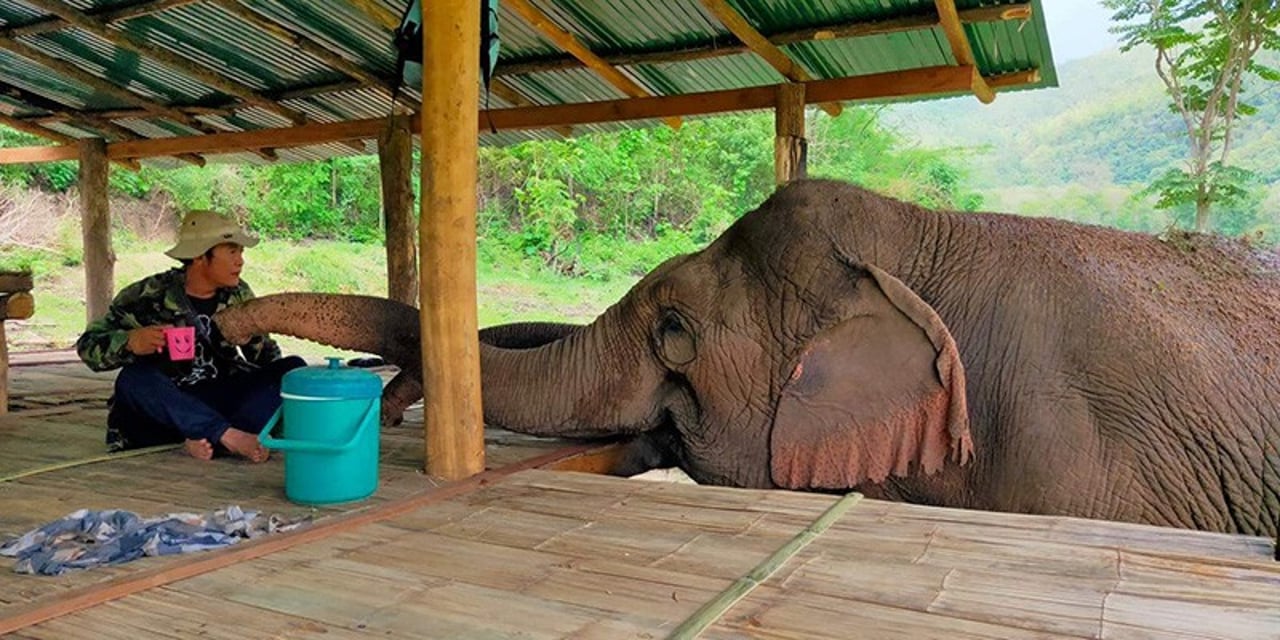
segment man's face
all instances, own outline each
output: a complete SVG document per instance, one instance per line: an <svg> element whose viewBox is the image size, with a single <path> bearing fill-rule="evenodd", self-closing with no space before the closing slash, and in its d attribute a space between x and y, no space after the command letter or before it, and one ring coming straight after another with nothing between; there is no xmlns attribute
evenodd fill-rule
<svg viewBox="0 0 1280 640"><path fill-rule="evenodd" d="M210 258L203 255L193 261L204 270L204 274L208 281L218 288L239 286L240 274L244 264L243 249L242 245L231 243L223 243L214 247Z"/></svg>

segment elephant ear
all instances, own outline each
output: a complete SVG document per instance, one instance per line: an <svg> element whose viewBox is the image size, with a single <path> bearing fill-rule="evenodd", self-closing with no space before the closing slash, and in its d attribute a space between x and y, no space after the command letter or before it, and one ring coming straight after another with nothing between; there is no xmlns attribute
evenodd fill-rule
<svg viewBox="0 0 1280 640"><path fill-rule="evenodd" d="M881 482L891 473L905 477L913 465L927 475L941 468L949 455L963 465L972 454L963 369L953 337L935 311L898 279L872 265L865 265L866 277L860 279L849 307L844 309L839 321L815 335L805 347L779 399L770 442L772 479L779 486L792 489L848 489L866 481Z"/></svg>

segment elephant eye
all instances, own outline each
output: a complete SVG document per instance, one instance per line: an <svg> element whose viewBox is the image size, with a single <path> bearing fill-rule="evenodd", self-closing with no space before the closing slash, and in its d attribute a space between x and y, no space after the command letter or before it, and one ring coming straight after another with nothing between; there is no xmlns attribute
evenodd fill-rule
<svg viewBox="0 0 1280 640"><path fill-rule="evenodd" d="M677 367L689 364L696 356L696 340L679 314L673 310L667 310L662 313L656 328L655 337L657 351L661 359L670 367Z"/></svg>

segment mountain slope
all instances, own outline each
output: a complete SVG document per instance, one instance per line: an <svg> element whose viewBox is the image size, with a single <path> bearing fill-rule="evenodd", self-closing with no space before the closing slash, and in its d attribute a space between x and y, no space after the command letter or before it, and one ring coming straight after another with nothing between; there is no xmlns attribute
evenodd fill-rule
<svg viewBox="0 0 1280 640"><path fill-rule="evenodd" d="M1152 52L1138 49L1124 54L1113 50L1061 65L1059 73L1060 88L1002 94L991 105L982 105L973 96L887 107L884 118L908 139L930 148L962 148L974 187L993 188L1021 185L1078 185L1101 187L1113 184L1140 184L1182 162L1186 154L1186 135L1181 120L1168 109L1163 85L1154 73ZM1260 109L1257 114L1238 120L1232 162L1259 173L1269 183L1280 182L1280 83L1256 83L1246 100ZM1277 55L1268 60L1274 66Z"/></svg>

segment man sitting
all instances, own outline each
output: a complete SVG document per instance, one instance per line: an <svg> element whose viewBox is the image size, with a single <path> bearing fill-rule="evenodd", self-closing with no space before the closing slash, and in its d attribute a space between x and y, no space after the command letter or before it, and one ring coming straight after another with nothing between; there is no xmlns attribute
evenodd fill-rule
<svg viewBox="0 0 1280 640"><path fill-rule="evenodd" d="M233 222L211 211L192 211L182 219L178 243L165 254L180 261L183 266L153 275L120 290L105 316L90 323L77 342L78 355L92 369L99 372L121 367L109 406L106 441L111 451L181 442L190 456L207 461L216 453L228 452L257 463L269 457L256 436L280 405L280 380L287 371L307 364L298 356L283 358L276 342L264 335L239 348L226 342L211 319L218 310L253 298L253 292L240 276L244 263L243 250L259 242ZM187 342L172 351L166 347L166 328L193 327L195 344Z"/></svg>

